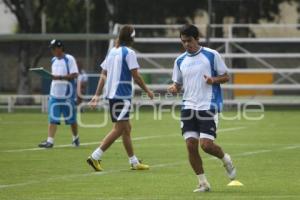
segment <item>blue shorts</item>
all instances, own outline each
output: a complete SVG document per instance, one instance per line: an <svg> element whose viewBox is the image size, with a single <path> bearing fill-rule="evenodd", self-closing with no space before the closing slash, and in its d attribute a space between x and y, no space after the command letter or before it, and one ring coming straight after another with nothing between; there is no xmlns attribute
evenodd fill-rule
<svg viewBox="0 0 300 200"><path fill-rule="evenodd" d="M77 122L77 115L76 104L75 100L71 99L59 99L51 97L50 96L48 103L48 115L49 123L54 124L60 124L60 119L62 114L63 115L65 120L65 124L73 124Z"/></svg>

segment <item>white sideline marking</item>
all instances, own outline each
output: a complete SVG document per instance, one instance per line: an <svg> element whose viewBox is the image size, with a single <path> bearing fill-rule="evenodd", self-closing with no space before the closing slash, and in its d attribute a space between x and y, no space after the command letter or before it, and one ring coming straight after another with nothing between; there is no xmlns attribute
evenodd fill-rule
<svg viewBox="0 0 300 200"><path fill-rule="evenodd" d="M259 151L245 152L240 154L236 154L239 156L247 156L257 154L270 152L273 150L257 150Z"/></svg>
<svg viewBox="0 0 300 200"><path fill-rule="evenodd" d="M277 199L295 199L297 198L298 200L300 195L264 195L260 196L251 194L251 196L247 196L233 195L232 194L231 199L250 199L248 198L255 199L272 199L270 200ZM99 197L101 198L97 198L97 200L125 200L128 198L118 197L107 197L103 198ZM159 198L149 197L130 197L131 200L156 200ZM225 196L216 197L212 196L209 196L209 199L229 199L229 197ZM182 197L172 197L173 200L182 200ZM194 198L197 199L205 199L203 198Z"/></svg>
<svg viewBox="0 0 300 200"><path fill-rule="evenodd" d="M295 145L291 146L285 147L283 148L287 150L290 149L295 149L300 147L300 145Z"/></svg>
<svg viewBox="0 0 300 200"><path fill-rule="evenodd" d="M148 136L132 138L132 141L136 141L152 139L157 138L170 137L179 136L179 134L175 133L177 134L160 135L152 136ZM40 148L36 147L38 148L19 149L8 150L0 151L3 152L9 153L16 152L33 151L49 150L50 149ZM235 131L247 128L245 127L234 127L232 128L227 128L218 130L218 132L226 132ZM79 144L82 146L86 146L100 144L100 140L99 142L95 142L83 143ZM74 147L70 144L67 144L63 145L58 145L54 147L56 148L61 148L70 147ZM116 142L121 142L121 140L116 140Z"/></svg>
<svg viewBox="0 0 300 200"><path fill-rule="evenodd" d="M35 184L40 184L42 183L54 181L68 179L82 177L94 176L95 175L100 176L113 173L119 173L125 171L129 171L126 169L122 169L120 170L113 170L101 172L94 172L82 174L78 174L63 176L58 176L53 178L49 178L43 181L32 181L21 183L14 184L0 185L0 189L11 188L13 187L24 186ZM287 146L282 148L270 150L262 150L246 152L237 154L233 154L233 156L238 157L242 157L265 153L276 151L290 150L293 149L300 148L300 145L296 146L293 146L293 148L288 148L291 146ZM185 162L180 161L182 162L168 163L164 163L150 166L152 168L170 167L180 165L187 163L187 161ZM204 159L206 160L214 160L217 158L211 157L209 158Z"/></svg>
<svg viewBox="0 0 300 200"><path fill-rule="evenodd" d="M20 183L14 184L4 185L0 185L0 189L11 187L24 186L37 183L37 184L41 182L38 181L28 181L30 182Z"/></svg>
<svg viewBox="0 0 300 200"><path fill-rule="evenodd" d="M248 198L257 199L272 199L270 200L277 199L295 199L297 198L298 200L300 195L264 195L260 196L251 194L251 196L241 196L233 195L232 194L231 199L250 199ZM96 199L99 200L124 200L128 198L118 197L114 197L108 198L110 197L100 198L102 197ZM139 197L130 197L131 200L156 200L159 198ZM209 199L229 199L229 197L225 196L225 197L223 196L219 197L209 196ZM182 197L172 197L173 200L182 200ZM194 198L197 199L205 199L203 198Z"/></svg>
<svg viewBox="0 0 300 200"><path fill-rule="evenodd" d="M0 189L15 187L21 186L25 186L33 184L37 184L59 180L74 178L82 177L95 176L100 176L108 174L117 173L125 171L129 171L129 169L122 169L120 170L114 170L99 172L93 172L82 174L78 174L63 176L58 176L53 178L49 178L43 181L32 181L21 183L14 184L0 185ZM177 162L175 163L171 163L152 165L151 168L158 168L171 166L184 164L182 163L184 162Z"/></svg>

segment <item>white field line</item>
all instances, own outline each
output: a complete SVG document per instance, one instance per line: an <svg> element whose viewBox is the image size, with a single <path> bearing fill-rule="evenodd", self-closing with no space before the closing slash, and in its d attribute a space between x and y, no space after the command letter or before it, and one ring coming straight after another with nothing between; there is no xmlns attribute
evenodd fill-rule
<svg viewBox="0 0 300 200"><path fill-rule="evenodd" d="M14 184L4 185L0 185L0 189L7 188L16 187L21 186L25 186L33 184L38 184L41 182L37 181L31 181L27 182Z"/></svg>
<svg viewBox="0 0 300 200"><path fill-rule="evenodd" d="M263 143L233 143L221 142L220 145L223 146L251 146L257 147L260 146L267 147L265 146L270 147L284 147L288 145L292 147L287 147L290 148L296 148L293 146L296 146L300 144L298 143L280 143L282 144L276 143L269 144Z"/></svg>
<svg viewBox="0 0 300 200"><path fill-rule="evenodd" d="M18 121L18 123L16 124L21 125L35 125L39 124L37 125L43 125L41 124L47 125L48 122L46 120L44 121ZM15 125L16 123L16 121L1 121L0 119L0 125Z"/></svg>
<svg viewBox="0 0 300 200"><path fill-rule="evenodd" d="M274 150L256 150L258 151L247 152L241 153L236 155L239 156L248 156L256 154L259 154L264 153L271 152Z"/></svg>
<svg viewBox="0 0 300 200"><path fill-rule="evenodd" d="M300 147L300 145L290 145L292 146L285 147L283 148L287 150L291 149L295 149Z"/></svg>
<svg viewBox="0 0 300 200"><path fill-rule="evenodd" d="M117 173L127 171L130 169L122 169L120 170L112 170L100 172L93 172L82 174L77 174L62 176L55 177L46 179L46 181L44 178L44 181L32 181L21 183L4 185L0 185L0 189L7 188L15 187L20 186L24 186L34 184L49 182L53 181L62 180L66 179L65 180L73 178L83 177L94 176L100 176L108 174ZM184 163L182 162L179 162L175 163L171 163L163 164L151 165L151 168L159 168L173 166L180 165Z"/></svg>
<svg viewBox="0 0 300 200"><path fill-rule="evenodd" d="M272 199L270 200L277 199L289 199L287 200L295 199L299 200L299 195L261 195L263 196L253 195L252 193L251 197L249 196L233 195L233 194L230 196L218 196L220 197L209 196L209 199L220 199L224 200L225 199L231 199L229 200L236 199L250 199L248 198L255 199ZM163 200L166 198L161 198L155 197L157 198L141 197L130 197L131 200L156 200L158 199ZM103 198L99 197L101 198L97 198L97 200L127 200L128 198L119 197L115 197L107 198L108 197ZM182 197L172 197L172 200L182 200ZM200 198L202 196L199 196L199 198L193 198L194 199L206 199L204 198Z"/></svg>
<svg viewBox="0 0 300 200"><path fill-rule="evenodd" d="M39 184L56 181L67 180L74 178L82 177L95 176L100 176L108 174L124 172L124 171L128 171L128 169L123 169L119 170L113 170L101 172L94 172L82 174L76 174L63 176L59 176L51 178L45 179L42 181L32 181L21 183L14 184L0 185L0 189L11 188L22 186L26 186L34 184ZM295 148L288 148L291 146L287 146L282 148L278 148L271 150L263 150L265 149L255 151L245 152L237 154L233 154L234 157L243 157L250 156L258 154L288 150L292 150L298 148L300 148L300 145L296 146L292 146ZM169 163L165 163L153 165L151 165L151 168L158 168L171 167L179 165L186 164L187 162L180 161L180 162ZM204 160L214 160L217 158L211 157L206 159Z"/></svg>
<svg viewBox="0 0 300 200"><path fill-rule="evenodd" d="M152 136L148 136L132 138L133 141L136 141L145 140L158 138L169 137L180 136L180 134L176 134L178 133L174 134L160 135ZM21 149L5 150L0 152L4 152L8 153L16 152L33 151L49 150L50 149L40 148L29 148L27 149ZM223 132L227 132L241 130L247 128L245 127L234 127L232 128L227 128L218 130L218 133ZM82 146L86 146L100 144L100 140L99 142L95 142L83 143L79 144ZM74 147L70 144L63 144L65 145L60 145L54 146L55 148L59 148ZM116 142L121 142L121 140L117 140Z"/></svg>
<svg viewBox="0 0 300 200"><path fill-rule="evenodd" d="M260 196L256 195L246 196L236 195L232 194L231 196L210 196L209 194L209 199L223 199L221 200L227 199L231 199L229 200L236 199L250 199L248 198L255 199L272 199L270 200L277 199L289 199L287 200L295 199L299 200L299 195L264 195ZM159 200L157 199L163 200L167 198L151 197L130 197L130 200ZM126 200L129 198L118 197L114 197L108 198L110 197L100 198L102 197L96 199L99 200ZM172 197L172 200L182 200L182 197ZM196 195L194 199L206 199L201 197L200 195L199 198L196 198Z"/></svg>

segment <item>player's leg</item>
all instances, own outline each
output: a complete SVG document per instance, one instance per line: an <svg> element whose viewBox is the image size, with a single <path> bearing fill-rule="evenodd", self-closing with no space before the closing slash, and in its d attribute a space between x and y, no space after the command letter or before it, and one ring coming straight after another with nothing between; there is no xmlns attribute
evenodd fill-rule
<svg viewBox="0 0 300 200"><path fill-rule="evenodd" d="M228 175L230 179L235 179L236 175L236 170L229 155L229 154L224 153L224 152L220 146L214 143L216 136L217 118L217 114L215 115L211 113L203 112L198 112L199 121L200 139L200 145L204 152L205 152L211 155L220 159L223 163Z"/></svg>
<svg viewBox="0 0 300 200"><path fill-rule="evenodd" d="M72 136L77 137L78 135L78 125L76 121L75 123L71 124L71 128Z"/></svg>
<svg viewBox="0 0 300 200"><path fill-rule="evenodd" d="M198 144L198 139L194 138L195 137L191 137L186 139L186 145L188 152L188 156L190 164L194 171L196 175L203 174L204 172L202 164L202 160L199 153ZM186 135L193 132L186 132L185 135ZM196 132L195 134L197 134Z"/></svg>
<svg viewBox="0 0 300 200"><path fill-rule="evenodd" d="M131 136L131 125L129 121L127 121L126 127L123 131L122 135L122 139L124 147L129 158L129 162L132 170L145 170L149 169L149 166L141 163L137 157L135 156L132 143Z"/></svg>
<svg viewBox="0 0 300 200"><path fill-rule="evenodd" d="M120 100L111 99L109 102L111 119L114 124L112 129L105 137L102 141L100 145L91 155L87 160L88 164L90 164L96 171L100 171L104 169L100 166L100 161L104 152L113 144L113 142L123 134L123 130L128 127L127 126L126 121L122 121L122 119L129 110L130 108L130 101L128 106L127 103L125 107L124 101Z"/></svg>
<svg viewBox="0 0 300 200"><path fill-rule="evenodd" d="M195 189L194 192L206 192L210 190L210 185L206 178L204 171L203 166L202 160L199 153L199 135L197 132L193 132L191 131L189 132L185 132L183 136L184 136L186 142L186 146L187 148L189 161L192 168L197 177L199 184L198 188Z"/></svg>
<svg viewBox="0 0 300 200"><path fill-rule="evenodd" d="M54 144L54 139L56 132L57 128L57 124L51 123L49 123L48 126L48 135L47 140L41 142L38 146L42 148L52 148Z"/></svg>
<svg viewBox="0 0 300 200"><path fill-rule="evenodd" d="M213 140L206 138L201 138L200 141L201 148L207 153L220 159L223 163L229 178L232 180L235 179L236 175L236 170L229 154L223 152L222 148L216 144L215 144Z"/></svg>
<svg viewBox="0 0 300 200"><path fill-rule="evenodd" d="M106 136L102 142L102 144L100 147L102 151L104 151L118 138L123 134L123 131L129 129L128 125L130 108L131 104L130 100L112 99L110 101L109 99L110 113L112 122L115 122L114 127L112 131Z"/></svg>
<svg viewBox="0 0 300 200"><path fill-rule="evenodd" d="M103 169L100 163L100 161L104 153L115 141L117 139L122 135L123 129L125 126L124 127L124 122L120 121L122 122L117 122L114 124L112 129L105 137L101 142L98 148L96 148L92 154L88 157L87 161L89 165L93 167L95 171L102 171Z"/></svg>
<svg viewBox="0 0 300 200"><path fill-rule="evenodd" d="M131 138L131 125L129 121L128 122L127 127L123 130L122 139L123 144L127 154L129 158L133 157L134 156L134 152Z"/></svg>
<svg viewBox="0 0 300 200"><path fill-rule="evenodd" d="M56 99L51 97L48 102L48 118L49 122L48 127L48 135L47 140L41 142L38 146L42 148L52 148L54 144L54 139L56 132L58 123L59 124L60 124L61 106L59 100Z"/></svg>
<svg viewBox="0 0 300 200"><path fill-rule="evenodd" d="M225 155L222 149L220 149L222 148L213 142L215 141L207 138L202 137L204 138L200 138L200 145L204 152L205 152L220 159L222 159L224 156Z"/></svg>
<svg viewBox="0 0 300 200"><path fill-rule="evenodd" d="M99 146L104 153L115 141L116 140L122 135L124 129L127 128L126 123L126 121L119 121L114 124L113 128L105 137L102 141L100 146Z"/></svg>
<svg viewBox="0 0 300 200"><path fill-rule="evenodd" d="M48 138L53 138L54 139L57 129L57 124L49 123L48 128ZM53 140L52 143L54 142Z"/></svg>
<svg viewBox="0 0 300 200"><path fill-rule="evenodd" d="M75 123L73 123L71 124L72 140L72 144L76 147L80 146L80 143L78 131L78 125L76 121Z"/></svg>
<svg viewBox="0 0 300 200"><path fill-rule="evenodd" d="M197 121L195 118L195 111L188 109L181 111L181 124L182 134L186 142L186 145L188 153L188 158L191 166L196 175L199 182L199 187L194 190L194 192L205 192L210 190L210 186L208 182L204 173L203 167L202 160L199 153L199 134L197 125Z"/></svg>
<svg viewBox="0 0 300 200"><path fill-rule="evenodd" d="M76 104L74 99L68 99L65 103L67 104L63 105L62 106L62 112L65 119L65 123L68 125L70 125L72 136L72 145L76 147L79 147L80 145L80 141L78 131L77 117L77 113Z"/></svg>

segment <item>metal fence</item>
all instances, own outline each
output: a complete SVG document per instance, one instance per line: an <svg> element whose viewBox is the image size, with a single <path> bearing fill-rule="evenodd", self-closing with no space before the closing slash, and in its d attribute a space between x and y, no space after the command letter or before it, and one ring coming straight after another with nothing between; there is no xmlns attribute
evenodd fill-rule
<svg viewBox="0 0 300 200"><path fill-rule="evenodd" d="M208 28L212 29L212 33L211 37L204 36L200 42L213 48L219 51L229 67L232 78L231 82L223 85L225 97L224 103L228 105L253 101L268 105L300 105L300 51L299 47L300 43L300 25L290 25L268 24L261 25L255 24L234 24L230 25L222 25L198 26L202 31ZM180 54L180 40L178 37L178 30L181 25L147 25L134 25L137 33L134 48L137 52L138 58L142 67L141 72L150 88L160 93L165 93L168 85L171 81L171 76L174 59ZM116 24L112 34L30 34L0 35L0 43L13 43L23 41L43 42L54 38L66 40L71 46L70 50L76 52L81 51L81 58L85 58L86 54L85 46L80 47L79 41L84 45L87 40L92 43L103 42L108 42L108 48L112 48L114 44L114 40L119 30L122 25ZM13 94L0 95L0 109L11 112L19 108L37 108L44 112L47 110L47 95L41 95L40 81L36 81L35 95L25 96L21 96ZM34 100L32 105L18 105L17 98L27 98L31 96ZM91 91L94 89L97 81L96 74L92 74L94 81L90 82ZM171 102L174 100L158 99L155 103L166 103ZM236 82L237 77L247 77L248 81ZM271 79L265 82L260 82L259 77L268 77ZM253 91L246 95L236 95L241 91ZM273 37L271 32L277 32ZM137 97L136 102L141 101ZM93 55L98 56L97 52ZM6 78L11 79L8 75Z"/></svg>

